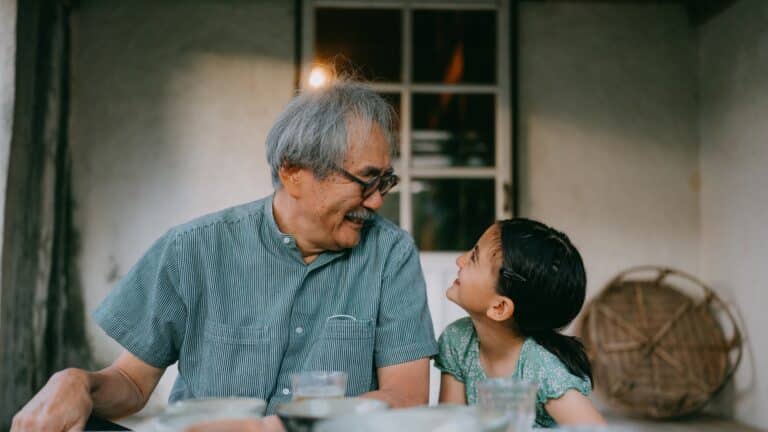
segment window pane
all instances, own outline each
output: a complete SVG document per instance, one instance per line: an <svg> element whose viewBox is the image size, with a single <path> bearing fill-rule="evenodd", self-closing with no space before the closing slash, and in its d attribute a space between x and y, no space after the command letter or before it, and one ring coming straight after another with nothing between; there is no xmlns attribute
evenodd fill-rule
<svg viewBox="0 0 768 432"><path fill-rule="evenodd" d="M319 8L316 11L315 44L315 62L335 65L337 73L361 74L367 80L395 82L401 82L401 11L386 9L357 9Z"/></svg>
<svg viewBox="0 0 768 432"><path fill-rule="evenodd" d="M382 207L378 210L378 214L390 220L395 224L399 226L400 220L400 194L396 187L394 190L389 192L384 198Z"/></svg>
<svg viewBox="0 0 768 432"><path fill-rule="evenodd" d="M495 112L494 95L437 94L420 94L413 96L412 166L417 167L438 167L461 166L482 167L495 166Z"/></svg>
<svg viewBox="0 0 768 432"><path fill-rule="evenodd" d="M413 235L421 251L432 251L445 250L457 251L470 249L487 227L495 221L494 188L494 179L414 179L411 185L413 201Z"/></svg>
<svg viewBox="0 0 768 432"><path fill-rule="evenodd" d="M496 83L496 11L445 11L417 10L413 16L413 68L414 82L425 83L461 83L492 84Z"/></svg>

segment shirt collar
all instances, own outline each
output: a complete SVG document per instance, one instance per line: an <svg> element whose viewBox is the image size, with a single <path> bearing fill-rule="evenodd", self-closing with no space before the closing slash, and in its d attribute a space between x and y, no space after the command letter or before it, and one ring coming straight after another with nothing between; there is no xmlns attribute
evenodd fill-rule
<svg viewBox="0 0 768 432"><path fill-rule="evenodd" d="M289 256L293 258L297 257L303 262L301 255L296 245L295 239L292 235L284 233L280 230L275 220L273 207L274 193L263 201L264 205L263 212L266 222L266 228L263 233L270 247L278 254L284 256Z"/></svg>

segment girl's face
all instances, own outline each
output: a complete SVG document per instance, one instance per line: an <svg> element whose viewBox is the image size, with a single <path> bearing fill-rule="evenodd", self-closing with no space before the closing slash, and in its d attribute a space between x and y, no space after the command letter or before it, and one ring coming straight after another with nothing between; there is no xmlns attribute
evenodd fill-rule
<svg viewBox="0 0 768 432"><path fill-rule="evenodd" d="M446 293L447 298L463 308L470 314L485 314L487 310L499 296L496 291L498 277L502 262L500 243L500 234L498 226L494 224L486 230L472 249L459 256L456 261L458 268L458 276Z"/></svg>

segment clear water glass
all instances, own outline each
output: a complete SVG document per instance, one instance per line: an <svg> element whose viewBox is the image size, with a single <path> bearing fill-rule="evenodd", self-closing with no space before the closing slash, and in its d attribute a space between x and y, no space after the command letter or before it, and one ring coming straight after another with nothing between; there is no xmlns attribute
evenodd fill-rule
<svg viewBox="0 0 768 432"><path fill-rule="evenodd" d="M532 429L535 421L535 406L537 390L537 386L531 383L512 378L491 378L476 383L477 395L477 414L484 426L484 431L517 432L528 431Z"/></svg>
<svg viewBox="0 0 768 432"><path fill-rule="evenodd" d="M313 399L322 398L343 398L346 392L347 376L346 372L334 371L306 371L291 375L291 380L293 400Z"/></svg>

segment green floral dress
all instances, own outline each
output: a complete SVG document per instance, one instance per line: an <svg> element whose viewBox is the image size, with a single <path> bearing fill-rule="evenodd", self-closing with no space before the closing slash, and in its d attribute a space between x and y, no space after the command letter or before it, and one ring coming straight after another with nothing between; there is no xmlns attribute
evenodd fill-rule
<svg viewBox="0 0 768 432"><path fill-rule="evenodd" d="M537 343L531 338L527 338L523 344L513 377L538 384L535 422L537 427L556 427L557 423L546 411L544 406L548 400L560 398L568 389L574 389L587 396L591 393L591 384L589 380L571 374L563 363L553 354ZM443 372L451 375L459 381L465 384L466 397L469 405L475 404L477 399L475 382L488 378L479 361L479 346L476 332L469 316L450 323L438 340L439 351L435 359L435 366Z"/></svg>

